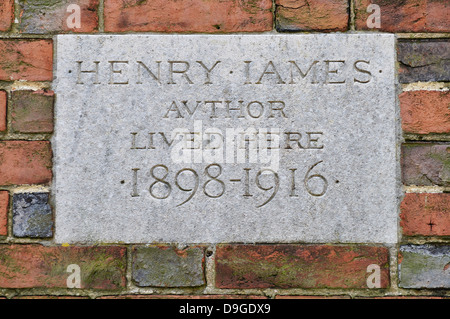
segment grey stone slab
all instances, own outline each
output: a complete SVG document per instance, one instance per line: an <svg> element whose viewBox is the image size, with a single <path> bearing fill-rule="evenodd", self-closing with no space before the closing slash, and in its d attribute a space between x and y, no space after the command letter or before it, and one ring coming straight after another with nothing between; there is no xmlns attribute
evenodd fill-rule
<svg viewBox="0 0 450 319"><path fill-rule="evenodd" d="M399 168L399 113L396 103L394 34L336 34L290 35L61 35L56 37L55 130L52 142L54 157L52 193L56 211L56 242L193 243L242 242L368 242L393 243L397 241L398 199L400 195Z"/></svg>
<svg viewBox="0 0 450 319"><path fill-rule="evenodd" d="M399 265L399 286L403 288L450 288L450 246L446 245L406 245L400 247L401 261Z"/></svg>
<svg viewBox="0 0 450 319"><path fill-rule="evenodd" d="M53 225L53 216L51 208L48 202L49 200L49 193L17 193L13 195L13 233L15 237L26 237L47 238L52 237L53 233L52 229Z"/></svg>

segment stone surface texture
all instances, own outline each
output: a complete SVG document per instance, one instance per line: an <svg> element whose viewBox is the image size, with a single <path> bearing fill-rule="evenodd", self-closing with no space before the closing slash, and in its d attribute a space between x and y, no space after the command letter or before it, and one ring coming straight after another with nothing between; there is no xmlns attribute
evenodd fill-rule
<svg viewBox="0 0 450 319"><path fill-rule="evenodd" d="M54 157L52 192L56 209L56 242L193 243L244 242L363 242L392 243L397 241L398 198L400 193L399 168L396 158L400 123L394 83L394 36L385 34L318 35L101 35L58 35L57 43L55 126L52 142ZM275 140L270 149L264 149L266 139ZM229 137L234 142L218 148ZM248 133L232 135L241 128Z"/></svg>

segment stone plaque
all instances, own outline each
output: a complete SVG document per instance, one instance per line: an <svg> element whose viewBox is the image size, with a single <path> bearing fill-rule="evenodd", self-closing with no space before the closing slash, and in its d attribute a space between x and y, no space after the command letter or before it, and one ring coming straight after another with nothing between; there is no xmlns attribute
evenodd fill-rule
<svg viewBox="0 0 450 319"><path fill-rule="evenodd" d="M54 154L54 178L52 192L56 218L56 242L149 243L153 242L202 243L237 242L393 243L397 241L398 200L399 196L398 111L396 104L394 34L349 34L289 35L60 35L56 36L55 131L52 143Z"/></svg>

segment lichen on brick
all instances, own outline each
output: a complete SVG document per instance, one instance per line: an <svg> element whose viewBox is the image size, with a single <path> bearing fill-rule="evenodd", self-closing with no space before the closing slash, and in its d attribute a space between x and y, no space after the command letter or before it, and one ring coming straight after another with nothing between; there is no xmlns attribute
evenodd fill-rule
<svg viewBox="0 0 450 319"><path fill-rule="evenodd" d="M157 287L193 287L205 285L205 281L203 271L204 249L199 247L190 247L181 251L167 246L156 246L152 247L135 247L133 251L133 260L132 277L137 286L146 287L154 286Z"/></svg>

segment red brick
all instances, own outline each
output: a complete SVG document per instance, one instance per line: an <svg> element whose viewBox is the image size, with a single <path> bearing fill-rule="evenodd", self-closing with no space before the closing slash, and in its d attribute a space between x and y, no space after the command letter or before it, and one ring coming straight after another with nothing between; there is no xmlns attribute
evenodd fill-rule
<svg viewBox="0 0 450 319"><path fill-rule="evenodd" d="M0 141L0 185L40 184L46 184L50 182L52 178L52 154L50 142L46 141Z"/></svg>
<svg viewBox="0 0 450 319"><path fill-rule="evenodd" d="M7 119L6 120L7 104L7 93L4 91L0 91L0 131L5 131L7 127L6 123Z"/></svg>
<svg viewBox="0 0 450 319"><path fill-rule="evenodd" d="M434 194L429 194L423 193L419 194L407 193L401 204L401 220L400 224L403 229L403 234L407 236L414 236L418 235L429 236L450 236L450 193Z"/></svg>
<svg viewBox="0 0 450 319"><path fill-rule="evenodd" d="M279 31L344 31L348 30L349 11L347 0L276 0L276 29Z"/></svg>
<svg viewBox="0 0 450 319"><path fill-rule="evenodd" d="M279 295L274 298L276 299L295 299L299 300L306 299L351 299L351 297L349 296L307 296L300 296L288 295L290 296L284 295Z"/></svg>
<svg viewBox="0 0 450 319"><path fill-rule="evenodd" d="M201 299L266 299L268 298L263 296L245 295L149 295L151 294L144 295L142 294L136 295L126 294L128 295L104 296L97 298L99 299L194 299L192 300Z"/></svg>
<svg viewBox="0 0 450 319"><path fill-rule="evenodd" d="M384 296L376 297L372 296L370 297L355 297L355 299L406 299L404 300L409 299L448 299L448 297L429 296Z"/></svg>
<svg viewBox="0 0 450 319"><path fill-rule="evenodd" d="M126 248L122 247L47 247L39 245L0 245L0 288L67 288L67 280L71 273L67 271L67 267L72 264L79 265L81 272L81 289L120 289L125 287Z"/></svg>
<svg viewBox="0 0 450 319"><path fill-rule="evenodd" d="M8 191L0 191L0 236L6 236L7 234L7 217L8 213L9 195Z"/></svg>
<svg viewBox="0 0 450 319"><path fill-rule="evenodd" d="M272 30L272 0L250 0L246 1L226 0L158 0L147 1L133 0L105 0L105 31L110 32L139 31L168 32L202 32L206 33L237 32L259 32Z"/></svg>
<svg viewBox="0 0 450 319"><path fill-rule="evenodd" d="M0 56L2 57L0 60L0 80L7 81L23 80L32 81L52 81L53 56L52 41L50 40L18 40L8 39L6 40L0 40Z"/></svg>
<svg viewBox="0 0 450 319"><path fill-rule="evenodd" d="M59 296L49 295L45 296L41 295L35 295L31 296L22 296L12 298L14 299L51 299L49 300L58 299L90 299L89 297L79 296Z"/></svg>
<svg viewBox="0 0 450 319"><path fill-rule="evenodd" d="M388 249L384 247L360 246L305 245L293 244L282 244L280 245L218 245L216 252L216 287L221 288L367 288L367 279L371 272L367 273L367 267L372 264L380 265L381 275L381 289L389 286L389 256Z"/></svg>
<svg viewBox="0 0 450 319"><path fill-rule="evenodd" d="M44 133L53 131L53 113L54 93L51 91L44 91L13 91L11 99L11 128L13 132L30 133Z"/></svg>
<svg viewBox="0 0 450 319"><path fill-rule="evenodd" d="M20 32L25 33L37 34L56 33L54 32L63 33L68 31L77 32L95 32L98 28L98 12L99 0L60 0L47 2L39 1L20 1L20 13L18 28ZM71 23L73 11L67 9L70 4L80 6L80 28L69 28L67 21L69 17Z"/></svg>
<svg viewBox="0 0 450 319"><path fill-rule="evenodd" d="M10 28L12 23L14 12L14 0L2 0L0 3L0 31L8 31Z"/></svg>
<svg viewBox="0 0 450 319"><path fill-rule="evenodd" d="M403 131L407 133L425 134L434 133L450 133L450 91L445 92L433 91L407 91L399 95L400 101L402 124Z"/></svg>
<svg viewBox="0 0 450 319"><path fill-rule="evenodd" d="M390 32L450 32L450 6L447 0L406 0L402 1L382 0L356 0L355 5L355 10L356 16L355 21L357 30L369 30L367 23L367 19L371 13L366 11L370 3L380 5L381 17L381 28L376 30Z"/></svg>

